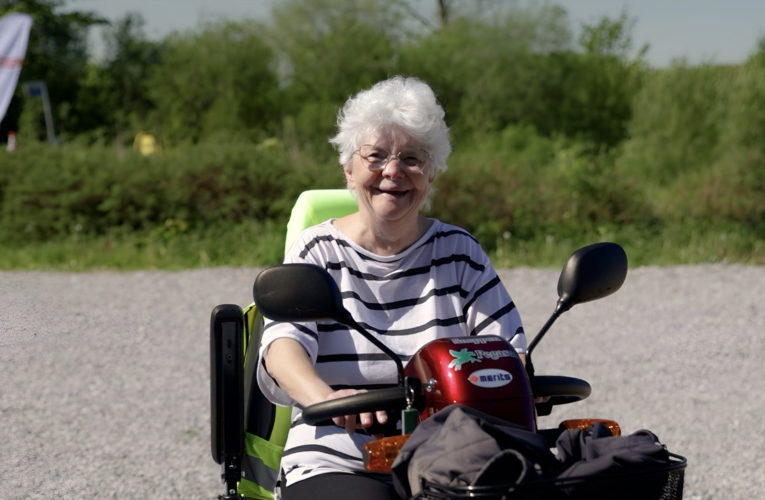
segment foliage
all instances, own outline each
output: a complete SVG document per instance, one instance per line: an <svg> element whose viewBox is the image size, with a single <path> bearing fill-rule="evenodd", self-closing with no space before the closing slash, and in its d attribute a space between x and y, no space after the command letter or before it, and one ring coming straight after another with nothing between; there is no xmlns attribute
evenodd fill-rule
<svg viewBox="0 0 765 500"><path fill-rule="evenodd" d="M387 77L394 63L397 39L401 37L401 16L393 3L364 0L318 0L309 2L292 0L277 5L272 12L273 23L268 35L281 58L281 77L289 87L289 95L294 101L288 103L324 102L341 103L350 95L378 81Z"/></svg>
<svg viewBox="0 0 765 500"><path fill-rule="evenodd" d="M485 247L492 249L507 233L521 239L533 239L542 234L572 235L581 232L598 233L598 228L606 224L650 224L652 219L649 207L643 202L643 194L634 180L620 172L617 162L618 152L601 151L597 154L591 154L592 144L563 137L549 138L539 135L532 127L509 127L500 134L482 135L463 145L453 154L450 169L438 179L438 193L433 204L433 212L456 224L473 231ZM475 193L480 193L484 203L475 204Z"/></svg>
<svg viewBox="0 0 765 500"><path fill-rule="evenodd" d="M0 164L0 237L7 241L44 241L78 234L94 236L114 232L167 230L180 231L211 226L227 222L286 220L292 205L299 193L310 187L338 187L343 184L339 166L317 166L300 151L287 151L277 143L270 146L259 146L244 144L222 145L205 143L194 147L173 150L158 156L145 158L132 151L124 152L121 160L113 148L101 146L84 147L74 144L51 149L42 144L29 146L11 154L2 152L3 160Z"/></svg>
<svg viewBox="0 0 765 500"><path fill-rule="evenodd" d="M281 229L299 192L309 188L340 187L344 181L327 138L334 133L336 111L350 95L393 74L416 75L431 84L445 108L455 144L448 171L440 175L430 215L469 229L502 265L558 263L572 247L598 239L618 239L640 263L731 261L764 263L765 242L765 37L744 66L676 63L668 69L650 69L643 60L647 46L636 51L630 36L635 22L626 15L583 25L577 40L564 7L549 4L475 3L473 8L448 9L437 19L423 18L404 0L290 0L279 3L267 24L252 20L212 21L154 42L145 37L142 17L132 13L105 29L108 52L102 61L88 62L84 42L87 28L102 21L86 12L63 12L64 0L0 0L0 13L27 8L36 19L23 79L54 79L57 128L64 131L65 144L55 149L35 140L42 137L40 100L15 101L8 124L18 128L20 149L10 154L0 149L0 239L8 256L0 266L33 266L21 256L35 254L59 267L76 269L125 262L153 267L267 263L280 253ZM149 131L162 140L165 152L145 159L127 146L137 131ZM253 247L250 254L232 252L237 244Z"/></svg>
<svg viewBox="0 0 765 500"><path fill-rule="evenodd" d="M110 138L114 137L117 143L126 142L142 128L139 124L146 125L146 118L154 107L149 91L149 75L162 62L160 44L148 40L144 32L145 21L139 13L129 13L124 17L118 20L103 33L106 50L105 59L98 64L90 64L83 78L76 109L78 115L87 129Z"/></svg>
<svg viewBox="0 0 765 500"><path fill-rule="evenodd" d="M421 77L433 87L443 104L458 137L471 132L487 132L500 130L510 124L523 122L539 126L540 117L548 108L542 94L543 85L551 68L547 64L547 55L570 49L570 31L567 26L565 12L559 7L539 9L513 9L488 18L463 16L453 19L447 28L409 42L401 51L400 72Z"/></svg>
<svg viewBox="0 0 765 500"><path fill-rule="evenodd" d="M627 125L631 116L631 101L639 89L644 71L643 51L634 59L630 59L632 21L624 14L617 20L604 18L594 25L585 25L578 47L573 43L567 15L563 7L544 5L540 7L520 6L486 16L461 16L452 21L448 28L411 42L402 50L400 66L402 72L420 76L434 87L455 126L456 134L496 132L510 125L529 124L548 137L558 134L582 138L593 143L596 149L601 145L613 146L625 138Z"/></svg>
<svg viewBox="0 0 765 500"><path fill-rule="evenodd" d="M630 115L629 103L640 84L642 61L630 59L632 21L624 15L615 20L603 19L593 26L585 25L579 45L573 43L569 19L563 7L547 4L530 6L501 4L457 10L446 3L448 24L440 30L434 20L425 19L405 0L380 3L369 0L289 0L275 6L269 24L250 20L207 22L193 30L172 34L159 43L146 40L141 16L132 12L104 31L108 52L103 62L85 65L84 29L99 20L83 12L58 13L65 0L23 0L45 11L49 23L67 26L72 37L68 47L63 41L53 45L71 53L67 69L72 75L72 97L66 103L54 98L55 108L70 117L64 129L90 138L127 143L137 131L148 130L160 137L166 148L207 140L258 141L275 136L287 142L299 139L301 148L313 147L315 154L329 158L326 139L333 131L333 114L349 95L395 73L420 76L433 86L446 109L457 136L502 131L506 126L528 124L547 136L561 134L611 146L623 138ZM27 66L43 68L49 76L59 67L31 51Z"/></svg>
<svg viewBox="0 0 765 500"><path fill-rule="evenodd" d="M681 60L669 69L652 72L634 103L634 117L630 124L631 139L625 142L621 166L639 178L654 213L665 219L679 222L696 220L719 221L739 221L757 227L765 212L765 152L762 146L762 113L765 97L761 84L765 74L765 62L755 57L741 68L719 67L706 64L691 68Z"/></svg>
<svg viewBox="0 0 765 500"><path fill-rule="evenodd" d="M221 21L205 24L199 32L186 32L173 34L164 41L163 62L152 73L148 81L149 94L156 105L155 116L161 127L163 143L170 146L194 143L204 139L212 140L249 141L263 139L278 120L277 112L281 98L275 75L271 69L273 62L272 52L261 36L263 28L259 23Z"/></svg>
<svg viewBox="0 0 765 500"><path fill-rule="evenodd" d="M634 59L629 58L633 45L631 33L634 22L624 13L614 21L603 16L595 25L583 24L579 43L585 52L571 52L558 56L554 66L557 70L561 88L552 88L552 95L545 95L545 101L557 105L559 122L548 126L548 130L555 130L572 137L581 137L598 145L613 146L627 138L627 128L632 116L632 102L641 87L646 67L642 59L648 47L643 47ZM557 102L553 96L560 97Z"/></svg>
<svg viewBox="0 0 765 500"><path fill-rule="evenodd" d="M321 0L313 1L293 0L277 4L272 13L273 22L267 34L278 61L278 75L284 89L282 101L283 122L280 130L282 137L289 141L291 135L303 145L310 144L317 145L326 144L327 138L334 134L334 117L342 103L352 94L390 76L395 65L398 41L405 36L402 30L401 16L395 2L376 2L369 0ZM317 148L317 153L328 158L328 148Z"/></svg>

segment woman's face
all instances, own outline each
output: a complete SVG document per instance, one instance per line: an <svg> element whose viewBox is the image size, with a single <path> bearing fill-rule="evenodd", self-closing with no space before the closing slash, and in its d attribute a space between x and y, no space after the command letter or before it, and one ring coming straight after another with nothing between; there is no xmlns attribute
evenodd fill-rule
<svg viewBox="0 0 765 500"><path fill-rule="evenodd" d="M418 173L410 173L404 169L395 155L408 148L418 148L423 149L421 145L396 128L392 130L374 135L363 142L389 151L393 156L381 170L370 171L358 153L353 155L351 171L344 169L349 187L356 190L360 210L380 220L388 222L410 221L416 225L419 211L426 199L435 176L431 160L427 160L422 171Z"/></svg>

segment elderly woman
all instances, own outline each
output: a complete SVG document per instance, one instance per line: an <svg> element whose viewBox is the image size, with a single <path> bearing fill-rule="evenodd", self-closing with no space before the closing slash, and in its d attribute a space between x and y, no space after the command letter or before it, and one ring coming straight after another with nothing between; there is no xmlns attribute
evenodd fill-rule
<svg viewBox="0 0 765 500"><path fill-rule="evenodd" d="M421 215L438 172L445 170L451 147L443 110L430 87L419 79L396 76L350 98L338 115L338 134L329 141L338 148L348 187L357 197L359 212L308 228L288 252L284 262L308 262L329 270L343 293L344 304L354 317L406 362L426 342L438 338L472 335L498 335L508 339L520 354L527 348L520 316L484 251L472 236L460 228ZM388 418L384 412L335 419L336 426L311 427L300 422L301 409L311 404L397 383L395 364L363 337L333 322L297 324L268 322L263 333L258 382L265 395L276 404L294 405L293 423L282 460L282 494L284 499L398 499L387 475L365 471L362 459L362 446L373 438L363 430Z"/></svg>

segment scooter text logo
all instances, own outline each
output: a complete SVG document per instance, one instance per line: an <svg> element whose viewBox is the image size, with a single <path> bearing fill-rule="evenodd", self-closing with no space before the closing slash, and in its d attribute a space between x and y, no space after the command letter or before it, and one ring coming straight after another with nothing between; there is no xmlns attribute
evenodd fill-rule
<svg viewBox="0 0 765 500"><path fill-rule="evenodd" d="M476 386L487 388L495 388L507 385L512 381L512 376L508 371L497 369L485 369L481 370L478 370L472 373L467 379Z"/></svg>
<svg viewBox="0 0 765 500"><path fill-rule="evenodd" d="M462 350L458 351L453 350L449 350L449 352L455 359L452 360L448 366L456 371L461 370L463 364L468 363L472 363L481 362L481 360L476 358L476 354L473 352L467 350L467 348L463 348Z"/></svg>
<svg viewBox="0 0 765 500"><path fill-rule="evenodd" d="M452 338L451 341L454 344L486 344L491 342L495 342L498 340L502 340L495 337L474 337L470 338Z"/></svg>
<svg viewBox="0 0 765 500"><path fill-rule="evenodd" d="M478 349L474 351L468 351L466 347L459 351L449 350L449 352L455 359L450 362L449 367L457 371L461 369L463 364L470 362L471 363L481 362L484 359L489 359L495 361L501 358L513 357L517 355L512 350L497 350L489 351Z"/></svg>
<svg viewBox="0 0 765 500"><path fill-rule="evenodd" d="M475 353L478 359L490 359L495 361L501 358L513 357L514 355L513 351L509 350L495 350L491 351L481 350L476 350Z"/></svg>

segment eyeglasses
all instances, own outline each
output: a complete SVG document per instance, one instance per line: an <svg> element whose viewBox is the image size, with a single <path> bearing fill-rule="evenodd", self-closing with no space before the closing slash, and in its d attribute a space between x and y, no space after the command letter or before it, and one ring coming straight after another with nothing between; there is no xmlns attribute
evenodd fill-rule
<svg viewBox="0 0 765 500"><path fill-rule="evenodd" d="M358 154L367 168L371 171L377 171L382 169L395 157L398 161L400 166L406 171L410 173L419 173L423 171L426 162L429 158L429 153L423 149L415 148L407 148L394 155L384 148L371 145L364 145L353 154Z"/></svg>

